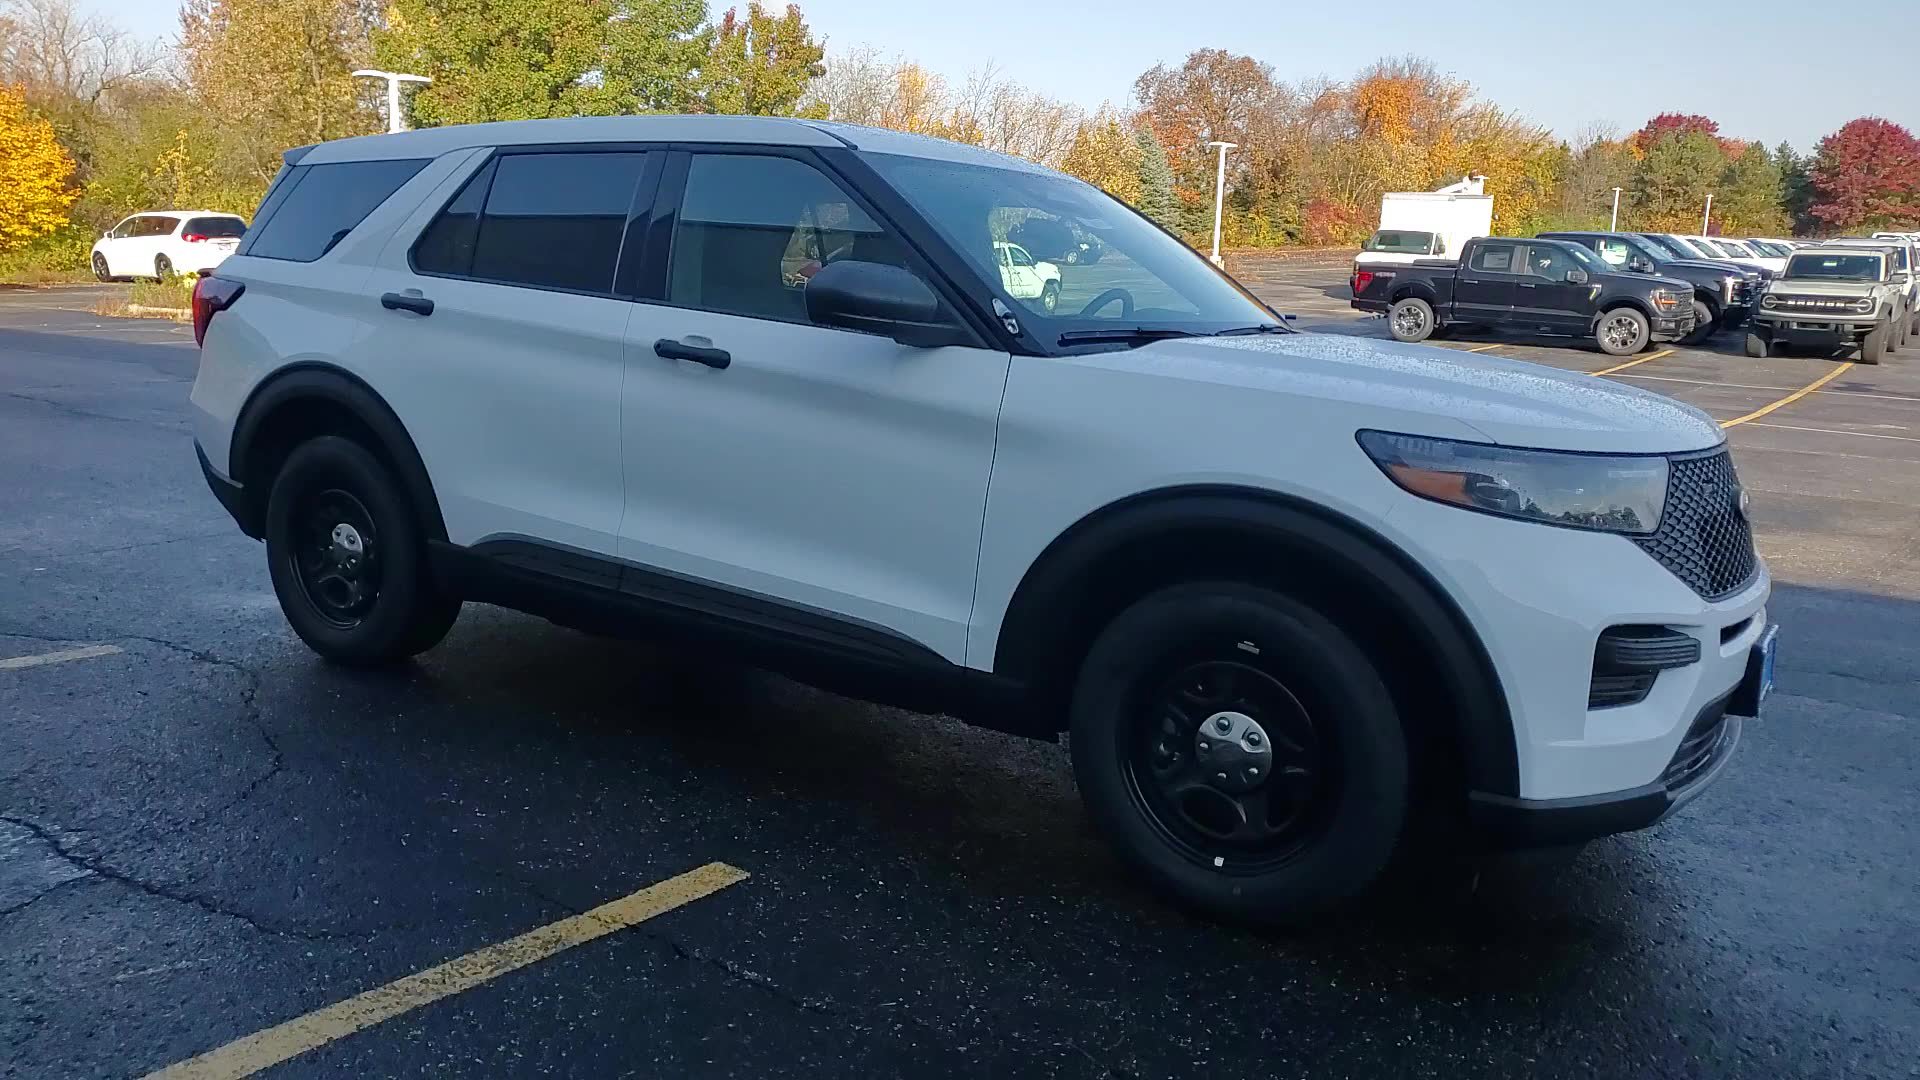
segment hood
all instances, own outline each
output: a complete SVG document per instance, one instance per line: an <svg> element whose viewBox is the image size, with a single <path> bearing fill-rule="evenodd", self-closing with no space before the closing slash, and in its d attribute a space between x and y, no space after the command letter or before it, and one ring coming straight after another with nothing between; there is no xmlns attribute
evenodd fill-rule
<svg viewBox="0 0 1920 1080"><path fill-rule="evenodd" d="M1099 354L1100 362L1142 373L1356 405L1356 427L1368 426L1367 411L1388 415L1422 414L1434 418L1434 427L1410 434L1445 434L1464 424L1493 443L1536 448L1623 453L1672 453L1709 448L1723 441L1719 427L1706 413L1669 398L1606 379L1491 355L1343 335L1297 333L1239 337L1169 339L1124 352Z"/></svg>
<svg viewBox="0 0 1920 1080"><path fill-rule="evenodd" d="M1797 279L1777 278L1770 285L1766 292L1779 296L1826 296L1846 298L1857 298L1872 295L1875 289L1882 286L1897 288L1893 283L1873 281L1845 281L1804 278Z"/></svg>
<svg viewBox="0 0 1920 1080"><path fill-rule="evenodd" d="M1714 272L1739 277L1758 277L1757 273L1751 268L1704 260L1674 260L1660 263L1655 270L1663 272L1669 268L1675 268Z"/></svg>

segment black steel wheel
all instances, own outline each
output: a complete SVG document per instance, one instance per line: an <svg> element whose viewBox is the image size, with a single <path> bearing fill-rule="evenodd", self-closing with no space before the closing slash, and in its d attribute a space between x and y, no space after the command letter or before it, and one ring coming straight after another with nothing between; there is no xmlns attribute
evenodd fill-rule
<svg viewBox="0 0 1920 1080"><path fill-rule="evenodd" d="M375 665L402 660L438 644L457 618L461 601L441 593L428 570L420 524L422 518L385 465L366 448L346 437L322 436L294 448L271 481L265 528L270 573L281 607L294 631L316 652L333 661L353 665Z"/></svg>
<svg viewBox="0 0 1920 1080"><path fill-rule="evenodd" d="M1410 795L1406 738L1386 685L1367 653L1334 622L1299 600L1268 589L1236 582L1198 582L1161 588L1125 609L1098 634L1083 663L1071 702L1070 742L1076 779L1090 816L1123 860L1175 899L1212 917L1247 923L1284 923L1325 910L1367 888L1387 866L1400 840Z"/></svg>
<svg viewBox="0 0 1920 1080"><path fill-rule="evenodd" d="M173 276L175 272L174 266L168 256L163 254L156 256L155 264L155 280L164 282Z"/></svg>
<svg viewBox="0 0 1920 1080"><path fill-rule="evenodd" d="M92 257L92 270L97 281L108 282L112 280L108 262L102 253L95 252Z"/></svg>

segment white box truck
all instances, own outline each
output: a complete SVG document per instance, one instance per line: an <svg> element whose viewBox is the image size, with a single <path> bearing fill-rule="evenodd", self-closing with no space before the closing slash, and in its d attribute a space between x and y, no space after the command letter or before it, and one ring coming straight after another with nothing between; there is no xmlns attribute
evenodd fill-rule
<svg viewBox="0 0 1920 1080"><path fill-rule="evenodd" d="M1491 234L1493 197L1484 193L1484 177L1472 176L1432 192L1389 192L1382 197L1379 228L1369 238L1356 258L1356 267L1385 264L1408 264L1423 259L1456 259L1468 240Z"/></svg>

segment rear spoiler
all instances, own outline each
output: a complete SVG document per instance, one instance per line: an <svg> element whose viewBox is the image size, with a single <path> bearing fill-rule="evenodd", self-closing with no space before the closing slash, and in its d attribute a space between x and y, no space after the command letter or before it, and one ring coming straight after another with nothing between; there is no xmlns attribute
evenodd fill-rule
<svg viewBox="0 0 1920 1080"><path fill-rule="evenodd" d="M310 144L289 149L283 153L283 161L285 165L290 167L295 165L310 152L315 148L317 144Z"/></svg>

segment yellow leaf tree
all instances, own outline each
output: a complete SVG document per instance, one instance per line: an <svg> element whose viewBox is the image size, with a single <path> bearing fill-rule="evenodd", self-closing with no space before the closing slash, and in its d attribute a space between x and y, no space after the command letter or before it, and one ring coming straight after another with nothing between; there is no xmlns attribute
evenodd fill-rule
<svg viewBox="0 0 1920 1080"><path fill-rule="evenodd" d="M23 92L17 87L0 86L0 254L14 250L65 225L76 193L68 187L75 163L57 140L53 126L27 109Z"/></svg>

